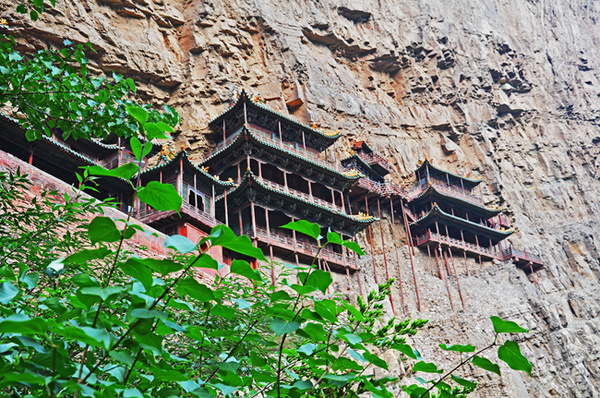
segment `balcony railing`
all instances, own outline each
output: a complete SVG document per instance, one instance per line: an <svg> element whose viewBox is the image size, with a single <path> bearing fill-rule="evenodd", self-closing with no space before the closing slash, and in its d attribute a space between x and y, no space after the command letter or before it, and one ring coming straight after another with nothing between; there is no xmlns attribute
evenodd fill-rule
<svg viewBox="0 0 600 398"><path fill-rule="evenodd" d="M518 257L517 258L527 262L531 262L541 264L542 262L541 256L524 250L515 249L512 246L503 250L503 260L507 260L514 257Z"/></svg>
<svg viewBox="0 0 600 398"><path fill-rule="evenodd" d="M364 177L359 179L358 186L369 191L378 193L383 196L394 195L399 195L405 197L407 196L406 192L399 186L393 183L383 183L374 181L368 178Z"/></svg>
<svg viewBox="0 0 600 398"><path fill-rule="evenodd" d="M467 201L480 206L484 206L484 202L479 198L475 196L467 191L453 185L448 184L439 180L431 179L432 185L439 191L448 195L458 197L463 199ZM406 193L411 200L418 196L428 188L428 184L427 183L421 184Z"/></svg>
<svg viewBox="0 0 600 398"><path fill-rule="evenodd" d="M180 211L186 214L192 218L201 222L211 228L222 223L209 214L193 206L186 202L183 202ZM174 211L168 211L168 212L156 210L148 206L142 206L139 210L138 214L136 218L140 221L146 224L150 224L161 219L169 216L175 213Z"/></svg>
<svg viewBox="0 0 600 398"><path fill-rule="evenodd" d="M417 247L429 241L434 241L440 243L444 243L456 248L460 249L477 254L480 254L494 258L498 258L497 250L490 248L480 246L467 242L446 236L441 235L434 232L429 231L425 234L423 234L414 238Z"/></svg>
<svg viewBox="0 0 600 398"><path fill-rule="evenodd" d="M364 153L362 152L357 155L362 159L362 160L370 166L377 164L381 166L387 170L389 170L389 161L381 156L373 152L374 153Z"/></svg>
<svg viewBox="0 0 600 398"><path fill-rule="evenodd" d="M315 256L318 251L318 246L311 242L302 238L297 238L295 242L293 237L283 233L275 231L267 231L266 229L256 227L256 236L252 230L247 230L243 234L253 238L257 238L262 241L268 243L270 238L270 243L278 247L303 254L309 256ZM326 246L320 253L320 259L338 264L344 264L344 258L343 254L335 252L330 246Z"/></svg>
<svg viewBox="0 0 600 398"><path fill-rule="evenodd" d="M289 194L303 199L312 203L314 203L335 211L341 210L341 208L332 203L325 200L321 199L300 191L287 187L281 185L263 178L258 179L266 186Z"/></svg>

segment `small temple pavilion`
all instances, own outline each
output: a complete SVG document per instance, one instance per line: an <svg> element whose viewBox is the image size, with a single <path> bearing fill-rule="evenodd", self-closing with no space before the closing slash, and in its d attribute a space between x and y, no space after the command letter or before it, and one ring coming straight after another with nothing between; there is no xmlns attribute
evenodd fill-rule
<svg viewBox="0 0 600 398"><path fill-rule="evenodd" d="M215 197L216 216L236 233L248 235L273 258L294 263L310 263L317 252L317 245L305 236L279 227L289 222L302 219L319 224L323 230L322 235L326 236L328 228L338 233L345 239L349 239L374 221L375 217L350 214L347 191L361 176L359 172L328 161L321 153L339 139L340 133L318 130L275 112L258 100L251 98L243 89L236 101L223 113L210 122L212 137L216 144L201 163L202 167L222 180L233 180L236 186ZM321 252L320 267L341 272L352 273L356 269L353 255L341 246L333 245Z"/></svg>
<svg viewBox="0 0 600 398"><path fill-rule="evenodd" d="M542 266L539 256L522 256L510 247L503 247L503 240L515 232L509 225L500 208L491 208L486 206L480 196L475 195L475 189L483 180L457 175L434 166L430 160L426 159L415 169L416 187L408 194L406 213L413 242L416 247L427 249L428 254L435 257L437 261L444 261L447 256L452 257L453 253L476 258L480 263L484 260L498 259L503 261L512 258L516 265L528 265L531 271Z"/></svg>

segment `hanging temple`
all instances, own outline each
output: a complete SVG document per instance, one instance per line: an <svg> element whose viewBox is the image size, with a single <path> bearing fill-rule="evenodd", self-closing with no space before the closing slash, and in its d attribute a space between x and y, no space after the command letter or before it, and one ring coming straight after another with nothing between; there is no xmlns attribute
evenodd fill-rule
<svg viewBox="0 0 600 398"><path fill-rule="evenodd" d="M429 159L420 162L415 170L416 184L409 191L384 179L390 171L389 162L363 141L354 142L349 156L338 162L329 161L323 154L342 134L338 131L321 130L317 125L308 126L274 111L242 89L226 110L210 122L209 139L216 144L199 160L194 162L183 148L177 151L156 145L144 160L141 175L141 184L156 181L172 184L184 200L180 212L155 210L139 202L131 203L133 195L129 183L116 178L103 179L95 196L99 199L114 197L121 205L122 212L132 210L136 219L168 235L181 234L196 242L216 225L225 223L237 234L248 236L273 259L298 264L308 264L319 250L315 242L298 233L279 227L289 222L302 219L321 225L324 237L329 228L349 240L364 230L370 243L383 213L390 218L393 226L398 222L405 230L414 274L413 256L417 248L428 254L440 270L456 257L473 258L480 262L493 260L510 261L530 274L544 267L540 256L508 245L504 240L514 233L501 209L487 207L481 198L480 179L455 174L433 165ZM0 116L0 149L70 184L77 184L74 173L81 166L99 165L109 169L118 167L135 159L127 143L114 135L105 140L62 140L55 136L44 136L38 141L28 143L24 131L17 122L6 116ZM348 275L359 272L357 255L338 245L327 245L320 255L319 268ZM224 250L219 259L225 264L229 264L235 255ZM399 240L392 236L392 243L397 257ZM150 167L148 158L156 155L160 160ZM375 279L375 255L367 249L367 255L371 254ZM383 230L381 230L382 243L385 247Z"/></svg>

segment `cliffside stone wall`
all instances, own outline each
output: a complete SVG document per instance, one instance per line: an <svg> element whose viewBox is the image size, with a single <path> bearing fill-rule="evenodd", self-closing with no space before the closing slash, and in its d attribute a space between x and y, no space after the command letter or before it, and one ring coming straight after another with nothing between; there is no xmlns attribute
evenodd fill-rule
<svg viewBox="0 0 600 398"><path fill-rule="evenodd" d="M459 278L440 279L426 254L416 254L415 271L424 310L418 314L407 247L398 243L407 314L431 319L428 329L417 338L425 344L423 356L441 358L443 354L430 342L483 344L491 338L489 316L499 314L529 327L532 333L523 340L524 351L534 365L534 378L503 368L503 378L472 370L484 388L479 397L594 397L600 393L599 246L595 238L599 231L600 83L599 79L600 3L592 0L553 2L546 0L382 0L296 1L64 0L34 24L13 13L13 2L2 0L0 11L24 49L60 44L64 38L91 43L97 50L91 70L122 73L140 83L139 93L147 100L174 104L184 119L176 139L198 153L206 149L206 122L226 108L234 85L260 94L275 109L344 133L329 156L347 156L351 140L364 139L391 162L393 182L409 185L418 159L433 158L439 167L484 178L483 197L488 204L506 207L510 222L520 230L509 239L518 246L541 253L547 268L531 277L508 263L469 264L456 266ZM365 290L374 286L372 264L365 258L361 274ZM378 238L374 238L379 280L386 278L381 259L384 251ZM389 267L395 271L396 255L388 254ZM404 238L403 228L396 226L396 238ZM464 301L463 308L458 292L459 282ZM393 295L399 301L398 282ZM449 306L449 291L455 310Z"/></svg>

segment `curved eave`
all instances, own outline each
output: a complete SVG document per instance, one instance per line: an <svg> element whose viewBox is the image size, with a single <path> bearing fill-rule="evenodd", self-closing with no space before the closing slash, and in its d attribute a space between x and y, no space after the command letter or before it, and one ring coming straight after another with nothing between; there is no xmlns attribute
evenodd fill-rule
<svg viewBox="0 0 600 398"><path fill-rule="evenodd" d="M341 133L333 135L329 135L297 121L273 110L269 107L255 102L249 97L245 89L242 89L239 98L234 102L235 103L208 123L211 128L221 121L224 118L235 112L238 108L242 106L245 100L246 104L267 113L276 118L282 121L293 125L301 129L310 134L314 134L332 141L338 139L341 135Z"/></svg>
<svg viewBox="0 0 600 398"><path fill-rule="evenodd" d="M201 162L204 165L209 163L217 157L226 152L236 145L239 145L244 139L246 136L252 143L266 147L275 152L289 157L293 157L296 161L307 164L326 172L331 175L350 181L355 181L362 177L360 173L354 175L350 174L345 174L333 169L312 161L309 159L288 151L277 146L261 140L260 137L253 133L251 129L244 125L237 137L224 147L215 152Z"/></svg>
<svg viewBox="0 0 600 398"><path fill-rule="evenodd" d="M426 165L429 165L429 167L441 173L449 175L462 180L469 183L473 188L482 182L483 182L483 178L472 178L458 175L454 173L439 168L435 166L427 159L418 165L417 169L414 170L415 175L420 171L425 168Z"/></svg>
<svg viewBox="0 0 600 398"><path fill-rule="evenodd" d="M249 169L244 176L241 183L231 190L227 191L227 196L230 196L243 193L250 184L255 184L265 192L272 193L296 201L302 202L302 203L337 217L342 218L348 222L352 222L366 226L371 223L380 220L376 217L369 216L355 217L339 211L335 211L329 208L304 199L274 188L263 185ZM214 200L216 202L222 201L226 194L221 194Z"/></svg>
<svg viewBox="0 0 600 398"><path fill-rule="evenodd" d="M459 203L468 207L477 209L481 213L489 218L502 212L502 209L494 209L490 208L480 205L474 203L460 197L444 193L436 189L435 185L429 185L429 187L424 191L416 197L411 200L411 202L417 201L429 195L446 198Z"/></svg>
<svg viewBox="0 0 600 398"><path fill-rule="evenodd" d="M449 214L442 211L439 207L434 205L430 211L426 215L414 222L410 223L410 227L421 226L429 221L433 221L437 218L450 221L455 224L459 224L470 229L479 231L483 234L490 236L499 240L502 240L514 233L514 229L502 231L490 228Z"/></svg>
<svg viewBox="0 0 600 398"><path fill-rule="evenodd" d="M186 151L179 151L173 158L168 160L168 161L144 170L140 173L142 177L146 176L150 176L157 173L161 170L168 168L169 166L176 165L176 161L177 161L182 157L187 166L198 172L201 177L203 177L206 182L214 184L222 188L234 187L236 183L227 181L221 181L199 167L192 163Z"/></svg>
<svg viewBox="0 0 600 398"><path fill-rule="evenodd" d="M353 154L345 158L340 160L340 163L343 165L349 161L353 159L357 159L365 168L369 170L374 174L383 178L382 174L376 171L369 165L356 153Z"/></svg>

